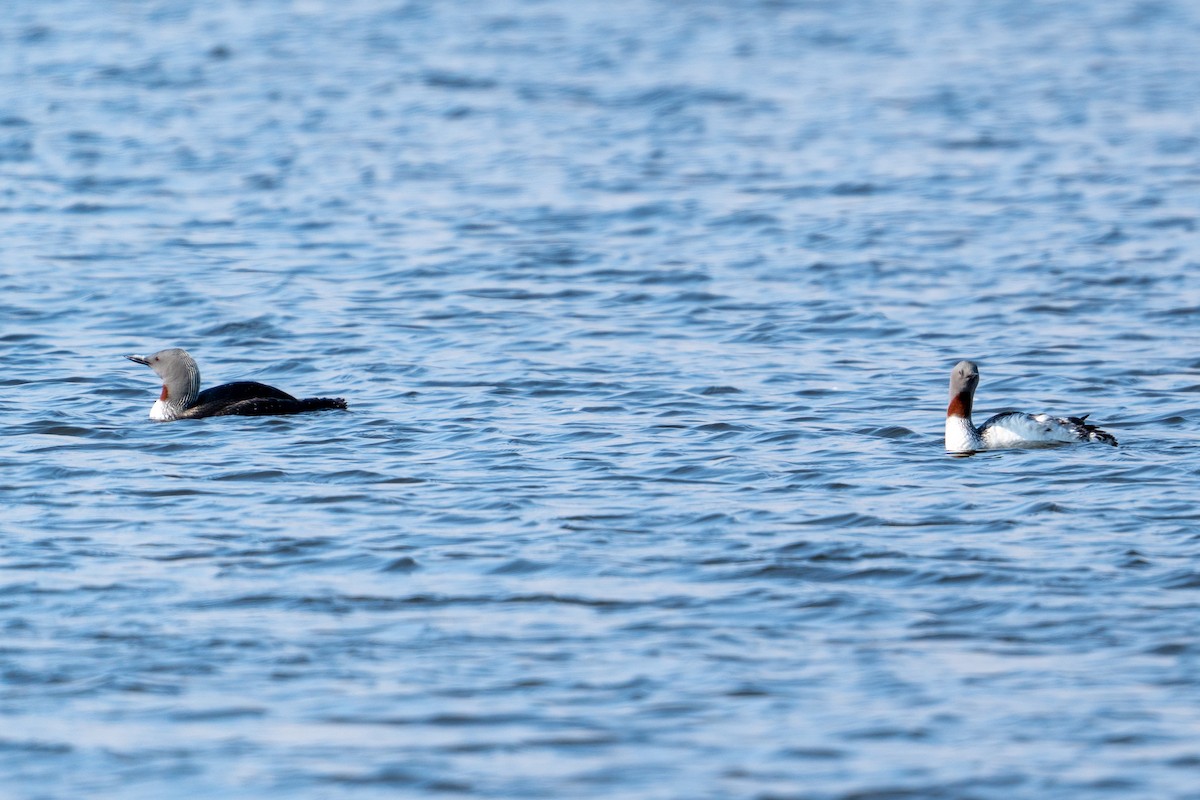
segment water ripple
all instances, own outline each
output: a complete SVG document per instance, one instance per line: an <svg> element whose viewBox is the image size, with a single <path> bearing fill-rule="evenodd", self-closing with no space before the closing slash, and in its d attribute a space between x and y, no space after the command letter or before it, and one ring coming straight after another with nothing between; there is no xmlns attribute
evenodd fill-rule
<svg viewBox="0 0 1200 800"><path fill-rule="evenodd" d="M99 15L92 4L20 5L0 22L0 212L6 259L0 274L0 411L7 421L0 451L0 627L0 781L20 796L412 796L547 797L1185 797L1194 791L1196 558L1197 320L1193 7L1175 0L1042 6L849 3L337 3L173 3ZM350 397L348 414L150 423L158 382L121 355L183 345L198 357L206 383L259 380L296 394ZM1123 445L944 456L941 430L948 367L963 357L981 362L980 416L1009 408L1093 416Z"/></svg>

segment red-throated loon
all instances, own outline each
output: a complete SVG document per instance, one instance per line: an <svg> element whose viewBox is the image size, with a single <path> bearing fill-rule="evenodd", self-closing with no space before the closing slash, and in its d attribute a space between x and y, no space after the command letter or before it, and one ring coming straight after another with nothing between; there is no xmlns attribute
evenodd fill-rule
<svg viewBox="0 0 1200 800"><path fill-rule="evenodd" d="M195 360L183 349L173 348L160 351L149 356L127 355L128 360L149 366L163 381L162 393L150 411L150 420L167 421L229 415L281 415L328 409L347 409L346 401L341 398L314 398L298 399L278 389L258 382L244 381L230 383L200 391L200 374Z"/></svg>
<svg viewBox="0 0 1200 800"><path fill-rule="evenodd" d="M1087 415L1080 417L1059 418L1044 414L1033 415L1020 412L1002 412L988 419L978 429L971 423L971 416L974 393L979 381L979 372L976 363L963 360L955 366L951 374L945 432L945 447L948 452L968 452L982 450L1044 446L1048 444L1079 442L1097 442L1118 445L1115 437L1093 425L1085 422Z"/></svg>

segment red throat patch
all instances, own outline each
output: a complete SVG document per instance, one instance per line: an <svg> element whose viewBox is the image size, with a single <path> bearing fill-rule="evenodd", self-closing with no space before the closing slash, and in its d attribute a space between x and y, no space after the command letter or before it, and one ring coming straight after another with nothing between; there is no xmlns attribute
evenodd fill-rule
<svg viewBox="0 0 1200 800"><path fill-rule="evenodd" d="M165 402L168 398L168 391L166 385L163 385L159 400Z"/></svg>
<svg viewBox="0 0 1200 800"><path fill-rule="evenodd" d="M969 412L964 393L953 397L950 401L947 411L947 417L960 417L965 419L969 417Z"/></svg>

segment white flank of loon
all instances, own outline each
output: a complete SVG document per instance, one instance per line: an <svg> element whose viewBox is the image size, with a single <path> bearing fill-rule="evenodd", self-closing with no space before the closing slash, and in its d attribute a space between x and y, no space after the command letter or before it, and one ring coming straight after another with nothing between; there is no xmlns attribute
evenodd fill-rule
<svg viewBox="0 0 1200 800"><path fill-rule="evenodd" d="M1002 412L988 419L977 429L971 421L974 394L979 381L979 372L976 363L964 360L958 363L951 372L949 390L950 400L946 415L945 446L948 452L969 452L983 450L1044 446L1050 444L1081 442L1099 442L1117 446L1117 441L1114 436L1085 421L1087 416L1062 418L1041 414L1028 414L1021 412Z"/></svg>
<svg viewBox="0 0 1200 800"><path fill-rule="evenodd" d="M150 367L163 381L162 392L150 411L150 420L165 421L232 415L282 415L329 409L347 409L346 401L341 398L314 398L298 399L278 389L258 382L244 381L230 383L200 391L200 374L195 360L183 349L173 347L148 356L131 355L125 356L130 360Z"/></svg>

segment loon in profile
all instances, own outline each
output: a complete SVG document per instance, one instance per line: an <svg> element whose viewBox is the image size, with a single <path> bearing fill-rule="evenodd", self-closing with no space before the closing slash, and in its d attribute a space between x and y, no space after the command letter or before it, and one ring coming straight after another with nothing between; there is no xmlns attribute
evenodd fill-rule
<svg viewBox="0 0 1200 800"><path fill-rule="evenodd" d="M1041 414L1033 415L1021 412L1003 412L989 418L978 429L970 422L974 395L979 379L978 366L973 362L964 360L959 362L951 372L949 390L950 400L946 415L945 446L948 452L969 452L983 450L1044 446L1050 444L1081 442L1097 442L1118 445L1114 436L1085 421L1087 416L1062 418Z"/></svg>
<svg viewBox="0 0 1200 800"><path fill-rule="evenodd" d="M170 348L147 356L131 355L125 356L130 360L150 367L163 381L162 393L150 411L150 420L167 421L230 415L281 415L329 409L347 409L346 401L341 398L314 398L298 399L278 389L258 382L244 381L230 383L200 391L200 376L198 366L189 353L180 348Z"/></svg>

